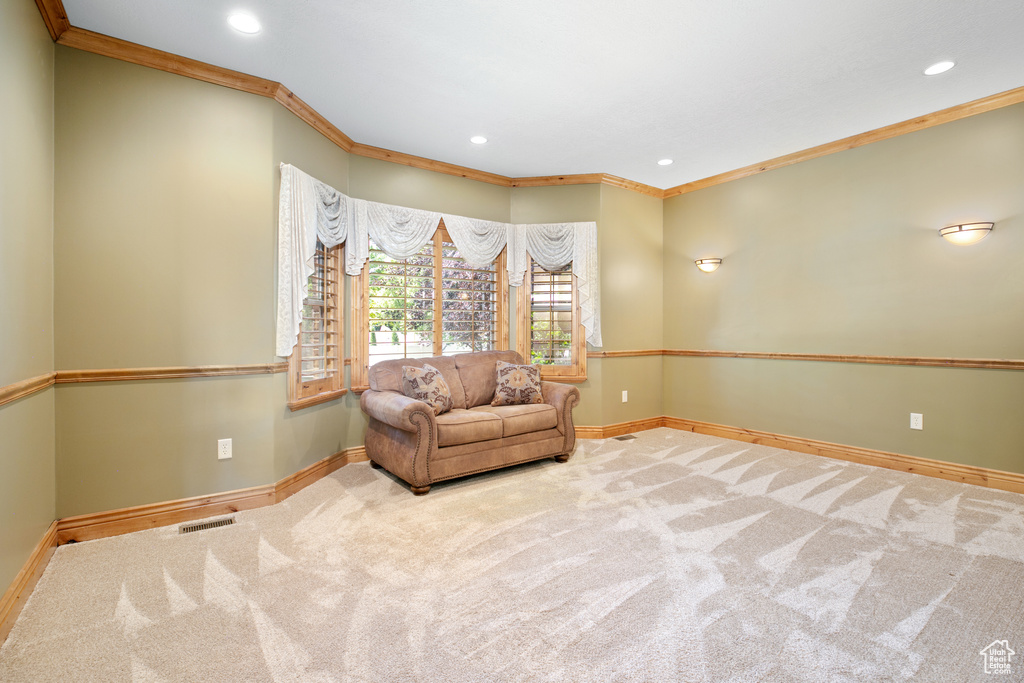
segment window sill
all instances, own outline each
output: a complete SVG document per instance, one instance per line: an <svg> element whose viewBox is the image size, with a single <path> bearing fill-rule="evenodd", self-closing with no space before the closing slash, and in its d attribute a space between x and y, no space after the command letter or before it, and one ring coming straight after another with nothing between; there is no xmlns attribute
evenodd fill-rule
<svg viewBox="0 0 1024 683"><path fill-rule="evenodd" d="M542 381L561 383L569 383L573 384L585 382L587 379L587 375L561 375L557 374L547 375L542 371L541 376Z"/></svg>
<svg viewBox="0 0 1024 683"><path fill-rule="evenodd" d="M302 410L301 409L335 400L342 397L348 392L344 389L327 392L287 402L288 408L292 411Z"/></svg>

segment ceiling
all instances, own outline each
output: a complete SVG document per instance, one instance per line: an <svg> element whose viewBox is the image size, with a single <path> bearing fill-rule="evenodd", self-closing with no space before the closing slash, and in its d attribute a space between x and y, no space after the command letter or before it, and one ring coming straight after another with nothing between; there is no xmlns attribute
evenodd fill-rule
<svg viewBox="0 0 1024 683"><path fill-rule="evenodd" d="M1024 85L1024 3L1019 0L772 0L584 0L492 2L476 0L354 2L350 0L63 0L71 25L282 83L351 138L361 143L511 177L607 173L663 189L829 142ZM238 9L258 17L263 31L248 37L228 27L226 17ZM922 72L929 65L948 58L958 65L946 74L927 77ZM484 146L470 143L473 134L489 138ZM675 160L670 166L656 164L663 157Z"/></svg>

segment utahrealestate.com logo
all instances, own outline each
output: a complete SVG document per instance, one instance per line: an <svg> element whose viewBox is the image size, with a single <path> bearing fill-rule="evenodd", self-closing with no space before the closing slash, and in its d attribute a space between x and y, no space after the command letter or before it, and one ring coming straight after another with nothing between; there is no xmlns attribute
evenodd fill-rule
<svg viewBox="0 0 1024 683"><path fill-rule="evenodd" d="M996 640L979 652L984 659L984 670L985 674L1007 675L1011 674L1011 659L1015 653L1009 646L1007 640Z"/></svg>

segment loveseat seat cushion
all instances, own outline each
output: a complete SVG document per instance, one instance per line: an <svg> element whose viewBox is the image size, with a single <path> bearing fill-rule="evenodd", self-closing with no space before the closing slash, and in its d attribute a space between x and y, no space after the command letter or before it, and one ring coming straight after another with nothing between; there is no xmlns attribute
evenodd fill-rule
<svg viewBox="0 0 1024 683"><path fill-rule="evenodd" d="M527 404L523 405L499 406L480 406L467 411L473 413L488 413L500 418L502 425L502 437L508 437L531 432L537 432L549 429L555 428L557 424L557 412L553 405L546 404Z"/></svg>
<svg viewBox="0 0 1024 683"><path fill-rule="evenodd" d="M395 391L399 393L403 392L402 381L403 375L402 366L408 366L421 367L426 363L438 369L448 385L454 408L466 408L466 396L460 376L456 366L454 356L416 359L411 358L381 361L370 366L368 373L368 384L373 391Z"/></svg>
<svg viewBox="0 0 1024 683"><path fill-rule="evenodd" d="M503 421L501 417L492 413L472 411L463 409L456 409L436 416L438 446L443 447L496 439L501 439L503 432Z"/></svg>
<svg viewBox="0 0 1024 683"><path fill-rule="evenodd" d="M497 380L496 364L499 360L515 364L522 364L522 357L516 351L505 350L461 354L453 356L459 373L466 401L465 407L470 408L483 405L489 405L494 397ZM447 377L447 373L442 369L442 373Z"/></svg>

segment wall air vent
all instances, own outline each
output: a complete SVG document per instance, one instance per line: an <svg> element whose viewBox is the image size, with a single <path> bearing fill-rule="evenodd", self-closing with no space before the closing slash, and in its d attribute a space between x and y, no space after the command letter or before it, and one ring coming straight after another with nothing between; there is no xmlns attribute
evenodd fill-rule
<svg viewBox="0 0 1024 683"><path fill-rule="evenodd" d="M204 521L195 523L183 524L179 526L179 534L184 534L225 526L235 524L235 517L221 519Z"/></svg>

